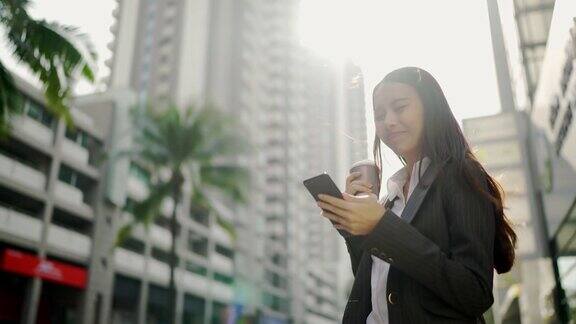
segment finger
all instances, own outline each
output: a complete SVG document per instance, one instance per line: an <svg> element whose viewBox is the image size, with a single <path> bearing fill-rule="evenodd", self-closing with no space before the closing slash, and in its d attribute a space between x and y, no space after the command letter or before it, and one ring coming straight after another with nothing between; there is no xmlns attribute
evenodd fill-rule
<svg viewBox="0 0 576 324"><path fill-rule="evenodd" d="M330 220L342 225L346 225L349 224L349 220L339 215L326 211L324 211L322 215Z"/></svg>
<svg viewBox="0 0 576 324"><path fill-rule="evenodd" d="M374 187L373 186L373 184L368 181L364 180L356 180L351 182L352 185L356 184L360 185L370 188Z"/></svg>
<svg viewBox="0 0 576 324"><path fill-rule="evenodd" d="M318 206L324 210L332 213L337 215L341 217L347 217L348 215L348 211L344 210L330 204L323 202L318 202Z"/></svg>
<svg viewBox="0 0 576 324"><path fill-rule="evenodd" d="M359 203L357 202L363 203L367 203L366 198L371 195L374 196L376 196L372 193L364 194L357 196L355 196L345 192L344 194L343 192L344 201L351 203Z"/></svg>
<svg viewBox="0 0 576 324"><path fill-rule="evenodd" d="M351 187L353 193L362 192L367 192L365 193L371 192L371 189L365 186L357 184L352 184Z"/></svg>
<svg viewBox="0 0 576 324"><path fill-rule="evenodd" d="M347 176L346 181L347 184L351 183L354 179L356 179L361 176L361 173L359 172L352 172Z"/></svg>
<svg viewBox="0 0 576 324"><path fill-rule="evenodd" d="M326 202L339 208L345 210L350 210L351 205L350 204L350 203L342 199L330 196L330 195L323 194L319 194L318 197L320 200ZM342 194L346 194L350 195L351 194L345 193Z"/></svg>

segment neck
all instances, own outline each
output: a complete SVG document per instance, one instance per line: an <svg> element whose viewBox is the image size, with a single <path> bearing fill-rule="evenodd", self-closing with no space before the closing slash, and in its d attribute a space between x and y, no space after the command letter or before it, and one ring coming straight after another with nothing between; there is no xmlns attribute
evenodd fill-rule
<svg viewBox="0 0 576 324"><path fill-rule="evenodd" d="M413 153L407 154L403 156L406 162L406 167L408 175L408 179L410 179L413 168L416 162L418 162L418 161L420 157L420 153L419 152L415 152Z"/></svg>

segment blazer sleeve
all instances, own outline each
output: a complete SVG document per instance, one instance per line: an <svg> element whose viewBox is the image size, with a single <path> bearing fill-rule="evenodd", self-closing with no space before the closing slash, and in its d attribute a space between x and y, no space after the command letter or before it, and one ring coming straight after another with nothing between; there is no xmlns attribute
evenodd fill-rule
<svg viewBox="0 0 576 324"><path fill-rule="evenodd" d="M454 176L442 177L448 180L439 182L442 198L442 203L449 227L450 247L446 253L414 227L397 216L388 209L379 222L363 243L362 248L378 257L382 258L432 291L439 297L455 309L471 317L480 317L493 303L492 287L493 269L493 248L495 233L495 218L493 206L489 200L471 188L464 180ZM426 217L426 211L420 210L421 217ZM486 179L482 178L481 184L486 185Z"/></svg>
<svg viewBox="0 0 576 324"><path fill-rule="evenodd" d="M352 235L349 237L345 237L345 241L347 248L348 252L350 256L352 271L355 278L357 270L363 253L362 246L367 236L365 235Z"/></svg>

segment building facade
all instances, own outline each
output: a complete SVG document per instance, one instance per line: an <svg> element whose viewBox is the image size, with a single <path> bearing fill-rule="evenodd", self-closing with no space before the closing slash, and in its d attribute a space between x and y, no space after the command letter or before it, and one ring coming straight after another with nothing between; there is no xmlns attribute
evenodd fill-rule
<svg viewBox="0 0 576 324"><path fill-rule="evenodd" d="M337 260L342 257L342 240L326 221L319 218L317 209L302 184L303 179L326 170L342 185L350 163L366 152L363 88L360 72L351 65L346 68L326 62L303 49L299 44L295 26L299 8L298 1L228 0L209 1L175 0L162 2L142 0L120 3L115 13L117 21L112 29L117 37L111 45L114 55L109 62L112 72L109 82L109 88L129 88L150 102L168 100L182 106L194 103L209 103L236 117L245 127L245 136L256 149L248 155L238 157L237 162L253 170L251 202L244 206L227 205L227 210L232 210L238 238L234 249L234 299L228 307L243 313L256 314L269 321L304 323L335 323L343 310L341 289L338 284Z"/></svg>
<svg viewBox="0 0 576 324"><path fill-rule="evenodd" d="M555 291L556 309L561 319L566 322L575 318L576 301L575 294L576 281L574 277L573 265L576 264L573 256L575 231L572 223L576 215L576 134L573 117L576 110L576 79L573 67L576 50L576 5L571 1L563 1L558 0L555 4L547 46L543 58L539 81L534 94L531 115L535 127L534 136L534 143L537 154L538 175L541 180L540 189L542 193L543 206L551 247L551 252L555 262L555 272L557 283Z"/></svg>
<svg viewBox="0 0 576 324"><path fill-rule="evenodd" d="M535 261L529 269L510 281L523 289L515 293L519 296L517 321L528 323L542 321L566 323L573 319L574 299L574 283L572 269L573 262L570 247L575 231L570 227L576 196L576 176L573 158L576 148L576 142L572 125L573 97L571 90L574 86L572 65L574 60L574 23L576 9L573 2L559 0L525 1L517 0L503 16L504 23L508 22L506 45L510 62L510 71L516 108L527 116L526 135L528 139L527 154L524 159L529 161L532 189L536 195L532 202L537 207L531 211L537 218L543 243L533 246L540 256L540 262ZM532 298L521 298L527 294L534 294ZM536 274L540 280L533 280ZM553 279L550 283L550 273Z"/></svg>
<svg viewBox="0 0 576 324"><path fill-rule="evenodd" d="M45 108L43 95L40 91L21 79L16 78L18 87L26 99L24 113L13 121L11 136L0 145L2 169L0 180L0 220L0 276L0 316L2 320L26 323L47 322L75 323L89 321L84 315L96 312L92 307L97 304L98 312L104 314L108 311L105 306L110 299L111 279L114 255L110 253L110 244L113 240L114 222L113 215L118 209L103 200L106 191L104 178L107 172L102 161L110 143L108 134L112 133L117 125L108 115L106 123L99 123L90 115L91 107L75 102L72 112L75 128L67 127L64 122L56 119ZM103 109L100 113L111 115L117 110L128 109L133 99L129 93L118 93L98 97Z"/></svg>

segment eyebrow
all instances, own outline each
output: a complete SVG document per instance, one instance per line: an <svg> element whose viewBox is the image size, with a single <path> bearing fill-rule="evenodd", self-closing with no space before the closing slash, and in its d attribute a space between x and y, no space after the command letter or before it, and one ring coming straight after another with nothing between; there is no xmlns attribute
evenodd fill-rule
<svg viewBox="0 0 576 324"><path fill-rule="evenodd" d="M402 97L404 98L399 98L392 100L391 104L395 104L397 102L405 100L409 100L411 98L407 97ZM382 110L382 108L377 107L373 110L376 111Z"/></svg>
<svg viewBox="0 0 576 324"><path fill-rule="evenodd" d="M409 98L407 97L403 97L405 98L398 98L392 101L392 104L396 103L396 102L404 100L408 100Z"/></svg>

